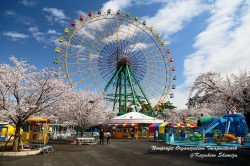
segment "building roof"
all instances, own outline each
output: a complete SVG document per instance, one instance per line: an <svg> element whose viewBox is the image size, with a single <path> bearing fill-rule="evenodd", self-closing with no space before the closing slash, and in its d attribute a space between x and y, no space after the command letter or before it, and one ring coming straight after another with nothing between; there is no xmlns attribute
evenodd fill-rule
<svg viewBox="0 0 250 166"><path fill-rule="evenodd" d="M152 117L136 112L130 112L128 113L127 113L123 115L113 118L105 122L106 124L119 123L150 123L148 124L157 123L161 123L164 121L162 120L157 119L153 117Z"/></svg>

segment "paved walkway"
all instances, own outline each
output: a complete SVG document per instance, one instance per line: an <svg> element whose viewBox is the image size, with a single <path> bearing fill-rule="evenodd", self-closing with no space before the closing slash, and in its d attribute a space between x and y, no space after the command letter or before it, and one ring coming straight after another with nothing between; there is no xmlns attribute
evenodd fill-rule
<svg viewBox="0 0 250 166"><path fill-rule="evenodd" d="M72 145L56 142L50 143L55 151L47 155L37 155L17 157L0 157L0 166L151 166L156 166L169 165L173 166L178 165L198 166L229 165L245 165L250 162L249 150L245 150L243 155L242 151L236 150L232 150L228 151L224 150L220 150L216 151L212 150L195 150L191 151L187 150L182 151L171 146L161 143L155 144L157 143L150 142L146 139L131 140L121 139L111 139L111 144L99 145ZM165 150L152 150L152 146L156 146L158 148L165 148ZM210 157L201 158L202 154ZM228 156L236 156L233 158ZM215 155L217 157L211 157Z"/></svg>

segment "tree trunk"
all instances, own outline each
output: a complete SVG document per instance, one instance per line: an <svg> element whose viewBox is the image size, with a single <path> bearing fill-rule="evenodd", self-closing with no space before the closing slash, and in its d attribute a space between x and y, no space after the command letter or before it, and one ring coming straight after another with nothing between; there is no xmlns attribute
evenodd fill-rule
<svg viewBox="0 0 250 166"><path fill-rule="evenodd" d="M20 121L19 120L16 126L16 129L14 138L13 147L13 151L17 152L18 150L19 152L19 142L20 138L21 134L20 136L20 131L22 126L22 122Z"/></svg>
<svg viewBox="0 0 250 166"><path fill-rule="evenodd" d="M80 126L81 133L81 137L83 137L84 131L84 126Z"/></svg>

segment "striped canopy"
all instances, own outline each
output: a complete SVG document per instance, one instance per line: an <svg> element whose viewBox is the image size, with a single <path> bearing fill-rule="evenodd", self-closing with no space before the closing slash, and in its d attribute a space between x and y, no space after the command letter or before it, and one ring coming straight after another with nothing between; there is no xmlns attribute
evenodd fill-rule
<svg viewBox="0 0 250 166"><path fill-rule="evenodd" d="M154 123L149 126L149 131L150 133L154 133L157 129L160 134L164 134L165 133L164 129L165 131L165 128L198 128L198 126L196 124L192 123L188 124L190 123L172 123L166 122L162 123Z"/></svg>
<svg viewBox="0 0 250 166"><path fill-rule="evenodd" d="M164 129L165 131L165 127L168 123L169 122L165 122L163 123L155 123L149 126L149 132L152 133L153 133L157 130L159 131L157 132L161 134L165 133Z"/></svg>
<svg viewBox="0 0 250 166"><path fill-rule="evenodd" d="M150 133L154 133L157 129L158 131L159 126L163 123L154 123L149 126L149 131Z"/></svg>
<svg viewBox="0 0 250 166"><path fill-rule="evenodd" d="M198 128L198 126L194 123L168 123L168 125L166 127L181 128Z"/></svg>
<svg viewBox="0 0 250 166"><path fill-rule="evenodd" d="M118 124L105 124L109 127L134 127L139 125L136 123L120 123Z"/></svg>

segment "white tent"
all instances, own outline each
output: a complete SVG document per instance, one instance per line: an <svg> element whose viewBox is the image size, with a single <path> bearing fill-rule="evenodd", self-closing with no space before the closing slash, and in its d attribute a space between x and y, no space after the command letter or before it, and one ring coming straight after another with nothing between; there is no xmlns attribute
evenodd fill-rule
<svg viewBox="0 0 250 166"><path fill-rule="evenodd" d="M148 116L137 112L130 112L128 113L127 113L123 115L113 118L105 122L105 124L109 124L126 123L140 123L147 124L158 123L162 123L165 121L157 119L153 117Z"/></svg>

